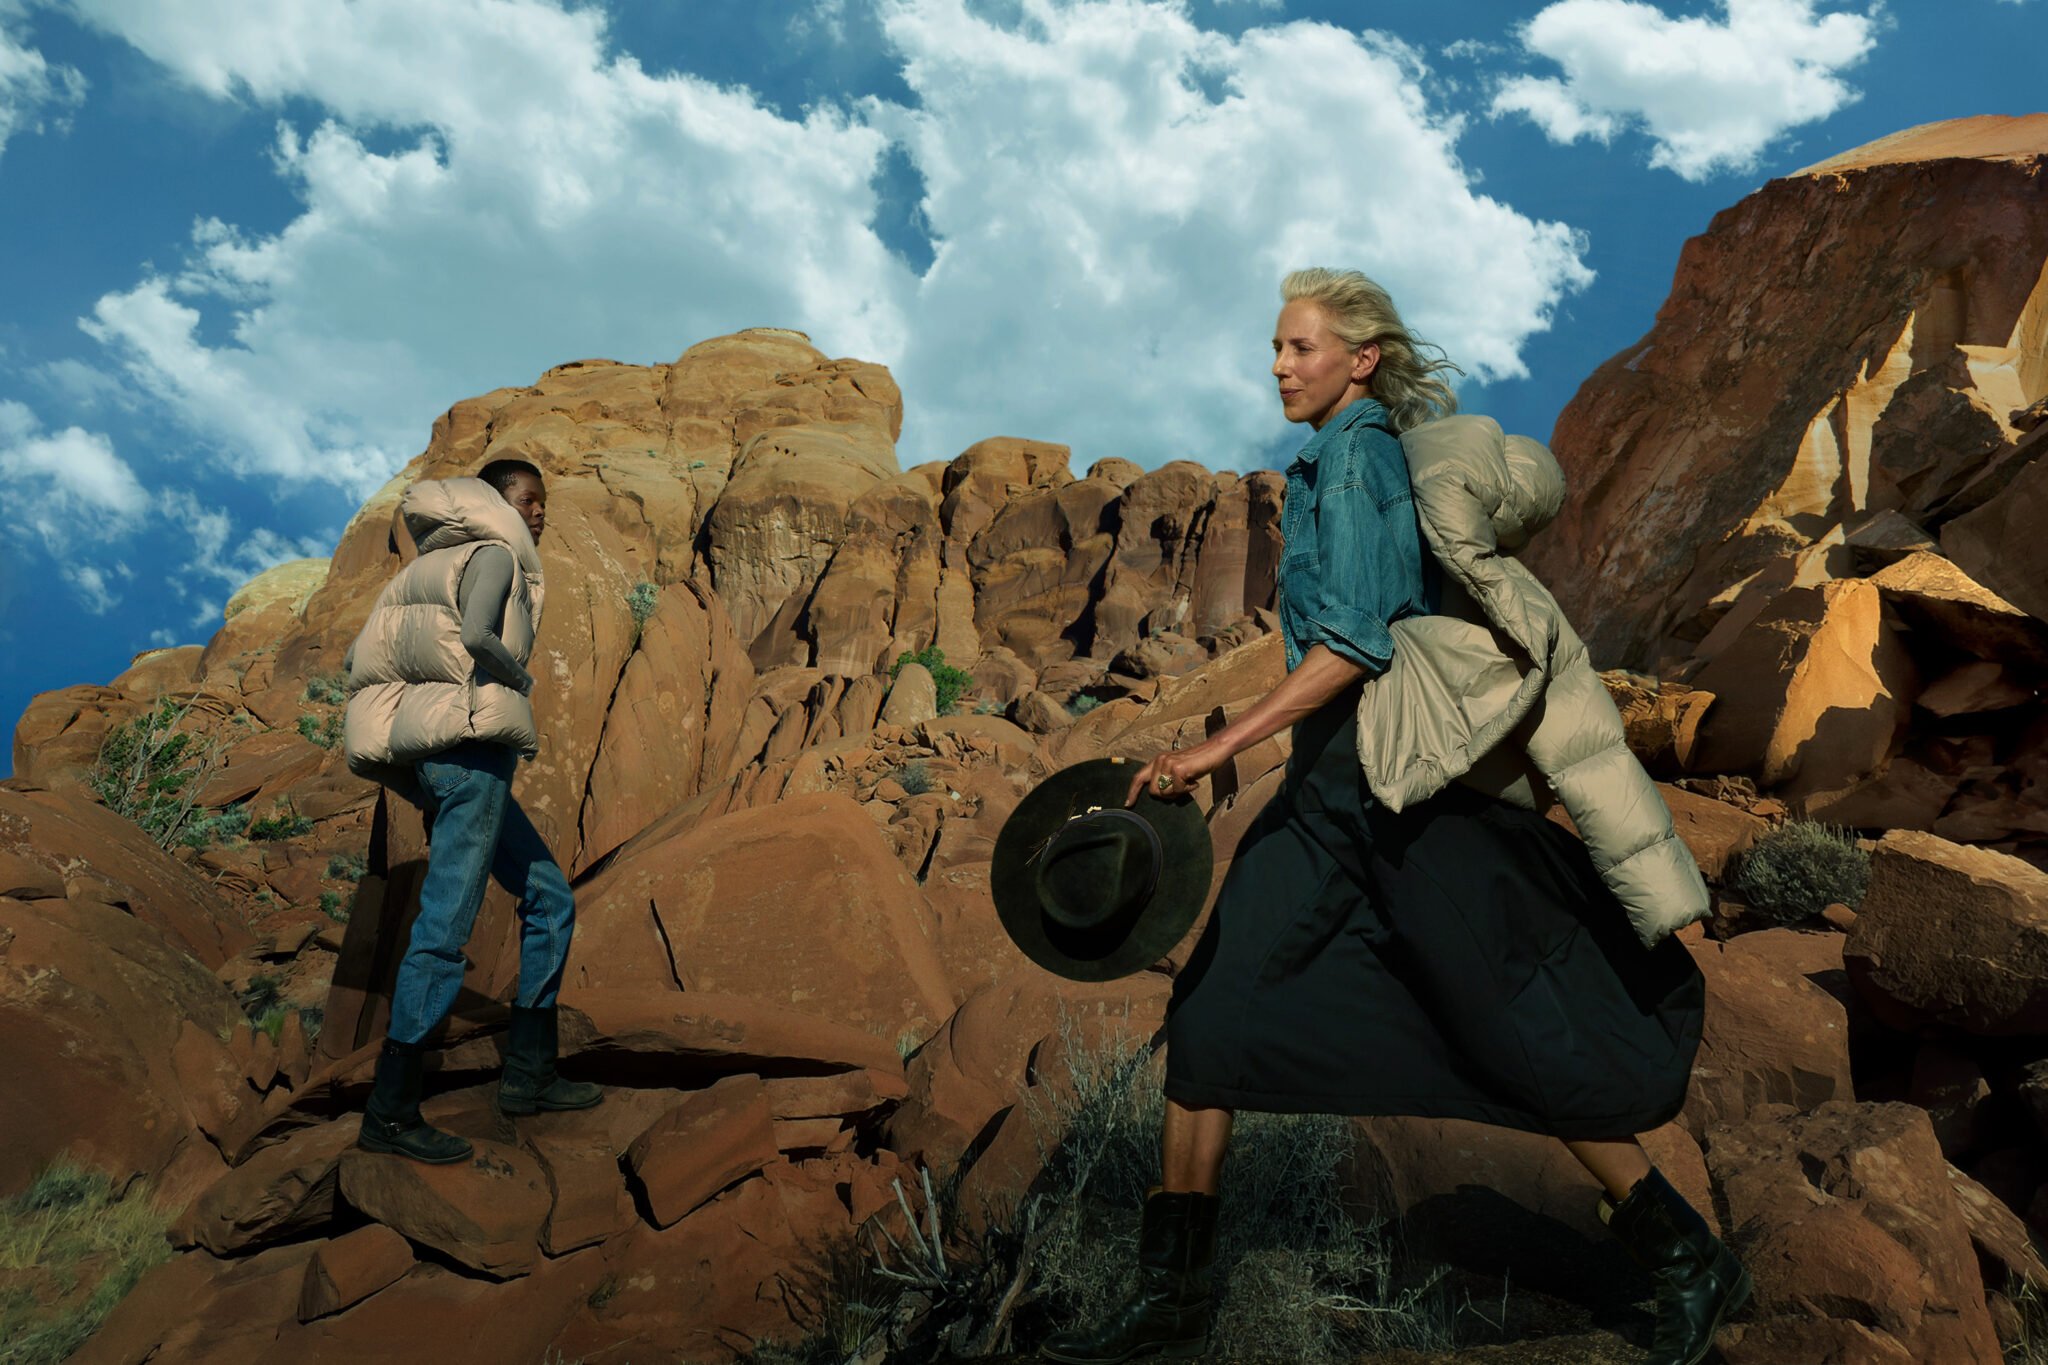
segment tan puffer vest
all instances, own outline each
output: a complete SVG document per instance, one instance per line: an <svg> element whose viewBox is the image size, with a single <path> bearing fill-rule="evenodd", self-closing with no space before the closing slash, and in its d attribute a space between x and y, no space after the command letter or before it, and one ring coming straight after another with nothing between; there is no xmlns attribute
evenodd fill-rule
<svg viewBox="0 0 2048 1365"><path fill-rule="evenodd" d="M1559 605L1538 579L1511 556L1557 514L1565 492L1563 474L1546 447L1477 416L1455 416L1417 426L1401 436L1424 540L1446 572L1440 614L1403 619L1392 626L1395 647L1390 668L1367 682L1359 710L1358 747L1363 770L1376 799L1397 811L1433 795L1453 779L1534 810L1561 800L1644 945L1708 915L1711 903L1702 877L1652 780L1627 747L1620 715Z"/></svg>
<svg viewBox="0 0 2048 1365"><path fill-rule="evenodd" d="M543 600L542 570L536 547L522 519L494 488L478 479L466 477L415 483L404 493L400 511L421 553L384 588L352 649L344 741L350 770L380 780L420 759L471 738L510 745L530 759L539 749L530 700L485 671L462 644L459 584L470 559L484 545L500 544L512 551L518 567L499 632L505 647L524 666L530 658Z"/></svg>

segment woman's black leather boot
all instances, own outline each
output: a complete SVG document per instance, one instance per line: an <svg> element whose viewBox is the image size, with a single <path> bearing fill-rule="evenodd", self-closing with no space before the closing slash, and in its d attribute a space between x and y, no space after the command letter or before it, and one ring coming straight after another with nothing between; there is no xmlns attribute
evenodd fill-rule
<svg viewBox="0 0 2048 1365"><path fill-rule="evenodd" d="M1215 1254L1220 1201L1217 1196L1153 1190L1143 1208L1136 1296L1111 1318L1097 1327L1071 1329L1054 1335L1039 1350L1043 1358L1072 1365L1111 1365L1154 1352L1173 1357L1193 1357L1206 1352L1211 1315L1210 1280Z"/></svg>
<svg viewBox="0 0 2048 1365"><path fill-rule="evenodd" d="M563 1079L555 1072L559 1048L557 1011L554 1007L530 1008L512 1006L498 1100L499 1111L508 1115L530 1115L540 1111L578 1110L595 1106L604 1098L601 1088L595 1084Z"/></svg>
<svg viewBox="0 0 2048 1365"><path fill-rule="evenodd" d="M1708 1355L1720 1326L1747 1303L1753 1289L1750 1276L1724 1244L1714 1236L1696 1210L1653 1167L1618 1205L1601 1199L1601 1215L1631 1254L1651 1271L1656 1288L1657 1319L1649 1357L1650 1365L1696 1365Z"/></svg>
<svg viewBox="0 0 2048 1365"><path fill-rule="evenodd" d="M423 1056L420 1044L407 1044L387 1039L379 1056L372 1089L360 1128L358 1146L368 1151L401 1155L428 1164L448 1164L468 1158L473 1151L470 1141L433 1127L422 1118L419 1107L423 1072Z"/></svg>

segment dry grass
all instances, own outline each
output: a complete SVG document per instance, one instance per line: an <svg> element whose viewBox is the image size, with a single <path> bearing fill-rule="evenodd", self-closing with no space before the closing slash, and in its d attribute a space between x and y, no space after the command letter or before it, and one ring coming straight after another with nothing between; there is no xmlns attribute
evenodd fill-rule
<svg viewBox="0 0 2048 1365"><path fill-rule="evenodd" d="M51 1365L66 1358L91 1336L147 1269L169 1258L171 1250L164 1234L174 1214L158 1206L140 1181L118 1193L106 1176L60 1160L43 1172L24 1192L0 1206L0 1365Z"/></svg>

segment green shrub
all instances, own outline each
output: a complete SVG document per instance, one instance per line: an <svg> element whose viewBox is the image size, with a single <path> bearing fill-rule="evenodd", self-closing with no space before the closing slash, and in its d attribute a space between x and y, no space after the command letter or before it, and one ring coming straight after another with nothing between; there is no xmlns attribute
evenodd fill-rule
<svg viewBox="0 0 2048 1365"><path fill-rule="evenodd" d="M310 832L314 826L313 821L294 812L282 800L274 814L249 822L245 836L253 840L279 840L291 838Z"/></svg>
<svg viewBox="0 0 2048 1365"><path fill-rule="evenodd" d="M331 855L326 866L326 877L360 881L367 873L366 855L354 852L338 852Z"/></svg>
<svg viewBox="0 0 2048 1365"><path fill-rule="evenodd" d="M240 803L234 803L216 812L199 816L189 822L181 837L181 842L190 847L202 849L241 836L249 824L249 815Z"/></svg>
<svg viewBox="0 0 2048 1365"><path fill-rule="evenodd" d="M331 749L343 740L346 719L342 713L336 712L323 715L311 712L303 712L297 719L297 729L301 736L323 749Z"/></svg>
<svg viewBox="0 0 2048 1365"><path fill-rule="evenodd" d="M324 1022L324 1006L306 1006L300 1008L298 1012L307 1041L311 1044L317 1041Z"/></svg>
<svg viewBox="0 0 2048 1365"><path fill-rule="evenodd" d="M255 974L238 994L237 998L246 1015L253 1021L261 1020L266 1014L280 1006L282 985L278 977L267 974Z"/></svg>
<svg viewBox="0 0 2048 1365"><path fill-rule="evenodd" d="M319 901L319 907L323 913L332 920L344 924L349 921L350 912L342 906L342 898L338 892L328 890L321 893Z"/></svg>
<svg viewBox="0 0 2048 1365"><path fill-rule="evenodd" d="M308 679L303 694L303 700L326 705L344 705L347 700L347 675L337 672L315 675Z"/></svg>
<svg viewBox="0 0 2048 1365"><path fill-rule="evenodd" d="M191 707L161 697L149 709L108 731L100 746L89 779L90 788L109 809L137 823L159 847L170 848L179 843L196 817L196 795L219 761L219 749L185 726Z"/></svg>
<svg viewBox="0 0 2048 1365"><path fill-rule="evenodd" d="M61 1160L45 1169L20 1196L0 1203L0 1363L7 1365L54 1365L78 1349L147 1270L172 1255L166 1233L172 1214L156 1205L145 1183L137 1182L118 1194L110 1178ZM81 1294L82 1280L97 1277Z"/></svg>
<svg viewBox="0 0 2048 1365"><path fill-rule="evenodd" d="M1101 697L1090 694L1082 693L1076 695L1067 702L1067 709L1070 715L1076 718L1086 715L1102 703Z"/></svg>
<svg viewBox="0 0 2048 1365"><path fill-rule="evenodd" d="M907 794L913 796L929 793L937 785L924 760L912 760L893 769L890 775Z"/></svg>
<svg viewBox="0 0 2048 1365"><path fill-rule="evenodd" d="M891 667L889 676L893 680L906 664L915 663L925 668L931 675L935 683L938 715L948 714L974 682L972 675L961 669L947 664L942 650L933 644L918 651L902 653Z"/></svg>
<svg viewBox="0 0 2048 1365"><path fill-rule="evenodd" d="M1782 924L1796 923L1837 902L1855 908L1868 887L1870 859L1850 832L1807 820L1794 820L1764 834L1740 859L1729 881L1730 890L1763 918Z"/></svg>
<svg viewBox="0 0 2048 1365"><path fill-rule="evenodd" d="M634 586L625 596L625 601L634 622L636 641L641 630L654 613L658 605L659 589L652 582L642 581Z"/></svg>

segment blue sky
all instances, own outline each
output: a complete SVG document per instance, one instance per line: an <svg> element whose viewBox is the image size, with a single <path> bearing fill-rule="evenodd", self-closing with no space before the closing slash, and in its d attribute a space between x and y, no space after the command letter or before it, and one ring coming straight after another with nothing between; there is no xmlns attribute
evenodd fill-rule
<svg viewBox="0 0 2048 1365"><path fill-rule="evenodd" d="M902 463L949 457L981 435L1026 435L1072 444L1078 466L1107 455L1244 468L1276 464L1302 435L1280 420L1265 373L1277 275L1294 264L1358 265L1390 285L1414 325L1469 368L1463 401L1539 437L1590 370L1649 327L1684 240L1765 180L1902 127L1967 114L2037 112L2038 54L2048 42L2048 0L1439 0L1431 5L1278 0L616 0L612 5L521 0L0 0L0 718L10 724L36 690L112 677L138 649L207 639L232 588L272 562L329 550L358 501L424 446L431 420L452 402L585 355L662 362L703 337L762 323L803 328L824 351L888 362L907 391Z"/></svg>

